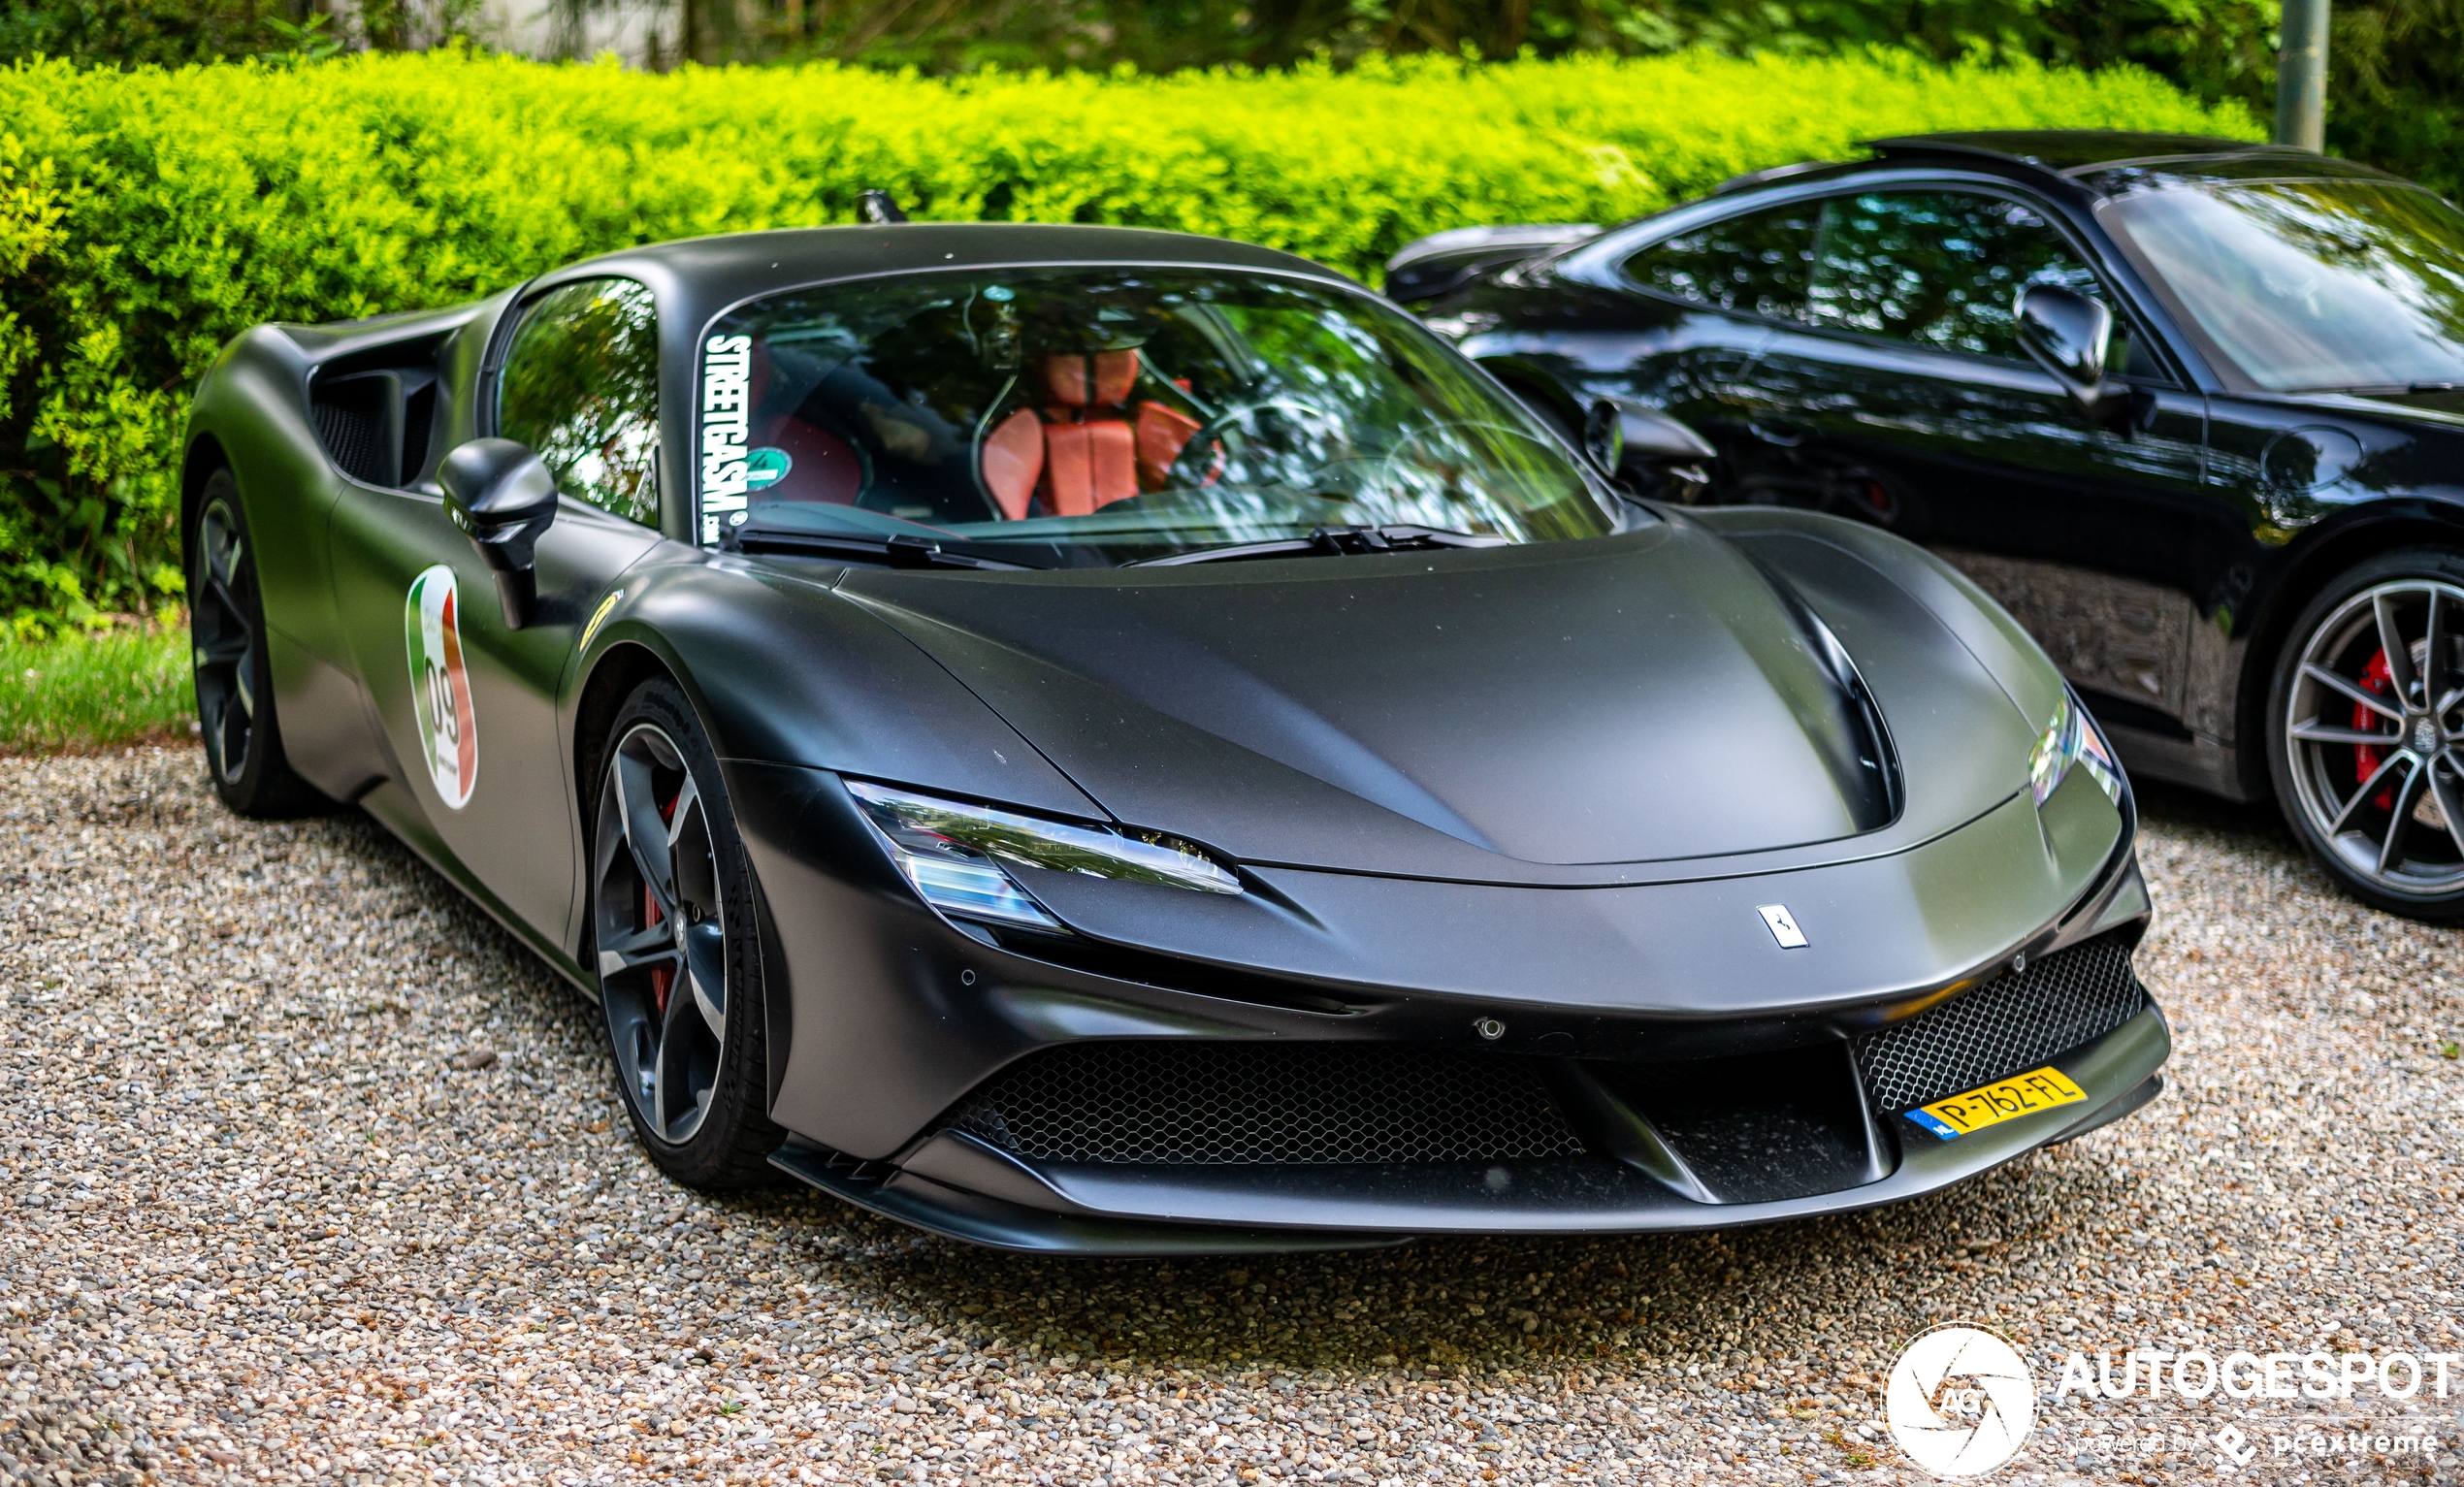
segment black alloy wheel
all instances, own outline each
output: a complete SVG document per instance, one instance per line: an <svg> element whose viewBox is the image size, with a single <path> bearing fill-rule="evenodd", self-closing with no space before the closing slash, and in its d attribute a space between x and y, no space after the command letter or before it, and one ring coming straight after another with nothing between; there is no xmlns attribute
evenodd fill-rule
<svg viewBox="0 0 2464 1487"><path fill-rule="evenodd" d="M194 685L200 734L216 792L233 811L255 817L293 816L319 809L328 802L288 766L276 722L260 591L236 481L225 469L208 478L190 535L188 592Z"/></svg>
<svg viewBox="0 0 2464 1487"><path fill-rule="evenodd" d="M613 725L600 761L592 867L593 963L618 1083L635 1132L662 1170L682 1182L704 1187L740 1186L768 1178L767 1156L784 1137L763 1114L765 1061L762 969L749 873L711 751L682 692L662 678L638 687Z"/></svg>
<svg viewBox="0 0 2464 1487"><path fill-rule="evenodd" d="M2281 806L2316 859L2354 896L2390 912L2440 921L2464 920L2464 556L2434 550L2410 550L2376 559L2344 575L2314 599L2297 622L2277 669L2270 715L2271 756Z"/></svg>

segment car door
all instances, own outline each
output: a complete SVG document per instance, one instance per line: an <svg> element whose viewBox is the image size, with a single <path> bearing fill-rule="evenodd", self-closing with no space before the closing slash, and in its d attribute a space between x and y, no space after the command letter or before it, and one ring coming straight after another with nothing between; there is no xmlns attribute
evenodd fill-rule
<svg viewBox="0 0 2464 1487"><path fill-rule="evenodd" d="M2040 206L2000 191L1939 184L1843 192L1821 199L1803 307L1771 338L1741 395L1755 440L1747 497L1821 506L1887 526L1942 553L2014 612L2110 723L2187 737L2198 630L2192 582L2200 524L2213 501L2203 482L2204 402L2139 347L2130 313ZM2059 284L2106 301L2119 327L2108 365L2134 389L2128 415L2101 423L2086 415L2063 386L2020 352L2014 309L2020 292L2036 283Z"/></svg>
<svg viewBox="0 0 2464 1487"><path fill-rule="evenodd" d="M559 285L521 304L495 380L477 393L499 435L532 446L557 475L561 500L554 519L536 544L538 603L530 625L507 628L493 576L433 493L354 489L338 509L333 533L337 592L359 664L406 789L445 855L509 916L554 945L567 944L582 867L568 745L556 727L556 696L587 618L615 578L657 544L657 342L651 291L631 279L594 278Z"/></svg>
<svg viewBox="0 0 2464 1487"><path fill-rule="evenodd" d="M1509 314L1488 329L1477 306L1464 317L1462 348L1510 382L1546 377L1580 402L1595 397L1629 397L1668 412L1703 434L1727 456L1749 448L1735 390L1773 333L1773 317L1801 302L1814 220L1802 206L1788 205L1684 227L1640 248L1620 254L1590 254L1539 297L1515 289ZM1463 331L1437 319L1440 330Z"/></svg>

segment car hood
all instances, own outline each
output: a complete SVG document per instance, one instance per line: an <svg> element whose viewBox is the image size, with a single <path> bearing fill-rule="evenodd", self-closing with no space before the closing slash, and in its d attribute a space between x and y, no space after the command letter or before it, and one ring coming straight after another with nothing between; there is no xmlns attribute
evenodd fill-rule
<svg viewBox="0 0 2464 1487"><path fill-rule="evenodd" d="M852 568L837 587L945 665L1085 792L1128 824L1179 832L1246 861L1437 877L1529 878L1509 864L1597 868L1781 851L1853 840L1891 822L1885 742L1865 724L1807 611L1769 571L1711 532L1673 522L1601 540L1497 548L1040 573L960 573ZM1610 870L1576 874L1587 882L1658 876Z"/></svg>

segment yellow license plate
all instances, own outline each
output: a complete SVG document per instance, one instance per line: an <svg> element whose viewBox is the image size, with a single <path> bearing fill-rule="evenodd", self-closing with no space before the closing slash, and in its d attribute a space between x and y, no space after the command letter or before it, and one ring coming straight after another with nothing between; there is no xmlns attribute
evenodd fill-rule
<svg viewBox="0 0 2464 1487"><path fill-rule="evenodd" d="M1907 1117L1945 1142L2006 1120L2042 1110L2086 1101L2087 1095L2076 1083L2053 1067L2048 1066L2003 1080L1905 1113Z"/></svg>

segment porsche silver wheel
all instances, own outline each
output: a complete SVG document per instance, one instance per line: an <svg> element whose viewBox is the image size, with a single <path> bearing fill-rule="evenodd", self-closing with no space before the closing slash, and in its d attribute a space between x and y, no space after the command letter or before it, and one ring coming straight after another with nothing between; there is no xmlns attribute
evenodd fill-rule
<svg viewBox="0 0 2464 1487"><path fill-rule="evenodd" d="M2344 597L2308 628L2284 689L2280 743L2301 826L2336 868L2357 884L2396 901L2437 900L2464 889L2464 584L2407 575L2366 585Z"/></svg>
<svg viewBox="0 0 2464 1487"><path fill-rule="evenodd" d="M692 1140L708 1117L727 1065L729 940L709 811L679 745L659 724L644 722L621 734L602 775L594 864L597 970L620 1083L643 1127L657 1141L679 1147Z"/></svg>
<svg viewBox="0 0 2464 1487"><path fill-rule="evenodd" d="M211 767L219 783L229 785L243 780L254 738L260 681L256 674L257 646L252 608L242 596L252 588L252 571L244 533L227 501L215 499L202 513L196 534L196 571L191 598L191 625L195 686L200 728Z"/></svg>

